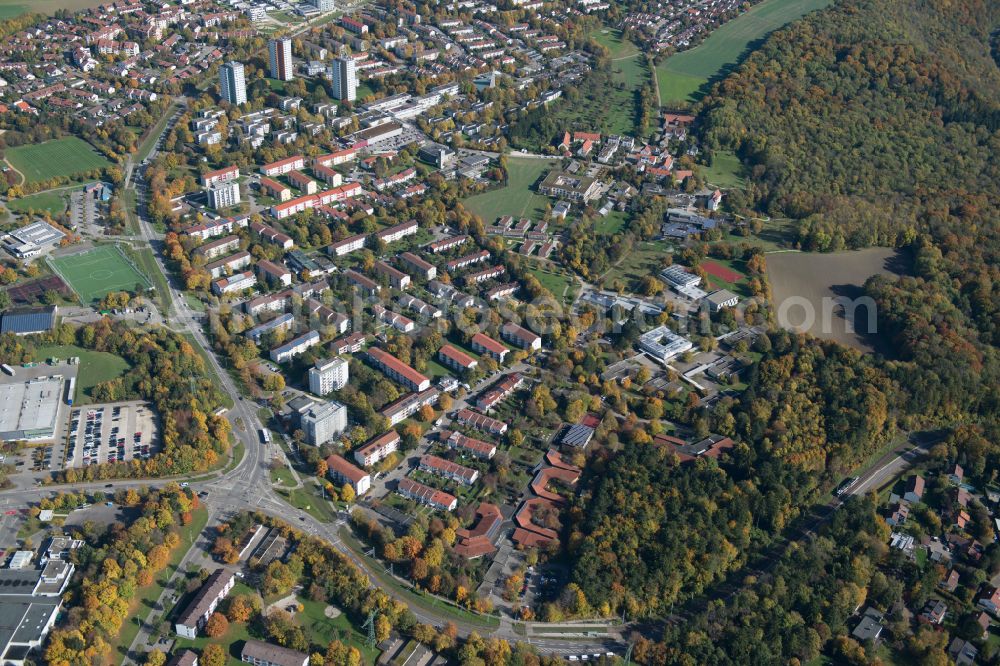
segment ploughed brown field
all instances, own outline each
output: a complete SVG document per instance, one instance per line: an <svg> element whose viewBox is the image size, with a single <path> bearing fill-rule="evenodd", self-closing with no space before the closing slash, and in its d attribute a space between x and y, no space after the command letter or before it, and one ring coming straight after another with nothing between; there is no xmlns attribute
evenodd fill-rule
<svg viewBox="0 0 1000 666"><path fill-rule="evenodd" d="M869 277L878 274L903 274L905 261L899 251L887 248L870 248L861 250L833 253L803 253L795 252L767 254L767 271L779 324L790 329L809 332L817 337L835 341L867 352L878 351L887 353L880 345L875 314L862 300L864 284ZM848 307L835 299L850 299Z"/></svg>

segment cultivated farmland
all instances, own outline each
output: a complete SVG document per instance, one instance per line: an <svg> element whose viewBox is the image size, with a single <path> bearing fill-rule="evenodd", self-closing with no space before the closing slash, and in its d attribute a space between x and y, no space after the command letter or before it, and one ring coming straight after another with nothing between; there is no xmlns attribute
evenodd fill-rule
<svg viewBox="0 0 1000 666"><path fill-rule="evenodd" d="M67 137L38 144L21 146L7 149L5 153L6 161L24 177L26 183L35 183L58 177L71 177L97 169L111 166L111 162L99 154L86 142L76 137Z"/></svg>
<svg viewBox="0 0 1000 666"><path fill-rule="evenodd" d="M817 337L836 341L863 351L874 351L878 346L877 331L869 328L869 313L866 307L858 307L853 316L855 332L849 332L844 308L834 305L832 299L839 297L855 299L861 296L864 283L870 277L877 274L900 274L902 258L896 250L885 248L870 248L862 250L834 253L775 253L767 255L767 271L779 324L792 329L800 329L807 323L806 308L810 308L813 314L811 325L803 328ZM824 318L824 306L828 314Z"/></svg>
<svg viewBox="0 0 1000 666"><path fill-rule="evenodd" d="M673 102L695 101L703 95L709 82L723 76L741 60L752 43L790 22L798 19L811 11L828 6L832 0L765 0L747 12L721 26L695 48L671 56L657 67L657 74L661 103L667 105Z"/></svg>

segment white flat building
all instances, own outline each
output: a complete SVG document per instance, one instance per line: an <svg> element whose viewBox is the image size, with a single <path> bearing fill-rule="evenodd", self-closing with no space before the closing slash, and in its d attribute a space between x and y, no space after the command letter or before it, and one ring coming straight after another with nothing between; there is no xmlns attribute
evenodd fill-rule
<svg viewBox="0 0 1000 666"><path fill-rule="evenodd" d="M208 205L215 210L218 210L237 205L241 202L239 183L234 181L217 184L207 190Z"/></svg>
<svg viewBox="0 0 1000 666"><path fill-rule="evenodd" d="M317 361L314 367L308 370L310 392L322 396L343 388L349 380L349 365L346 359L339 357Z"/></svg>
<svg viewBox="0 0 1000 666"><path fill-rule="evenodd" d="M665 362L670 359L693 348L692 342L673 332L666 326L660 326L649 331L640 336L638 342L640 349L658 360Z"/></svg>

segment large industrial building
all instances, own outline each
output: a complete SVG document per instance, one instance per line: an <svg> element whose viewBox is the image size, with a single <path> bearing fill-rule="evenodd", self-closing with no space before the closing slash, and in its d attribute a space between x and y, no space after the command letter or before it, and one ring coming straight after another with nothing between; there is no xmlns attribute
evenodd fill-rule
<svg viewBox="0 0 1000 666"><path fill-rule="evenodd" d="M63 400L63 377L58 375L25 381L5 383L0 384L0 440L45 440L54 438L59 411Z"/></svg>

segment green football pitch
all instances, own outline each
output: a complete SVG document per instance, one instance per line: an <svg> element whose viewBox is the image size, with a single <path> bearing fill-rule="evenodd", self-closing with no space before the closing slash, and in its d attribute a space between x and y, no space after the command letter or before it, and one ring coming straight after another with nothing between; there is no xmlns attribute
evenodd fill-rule
<svg viewBox="0 0 1000 666"><path fill-rule="evenodd" d="M78 254L51 259L53 267L80 297L85 304L98 301L108 293L120 291L133 292L137 284L146 289L152 287L149 279L137 270L116 246L104 245Z"/></svg>

